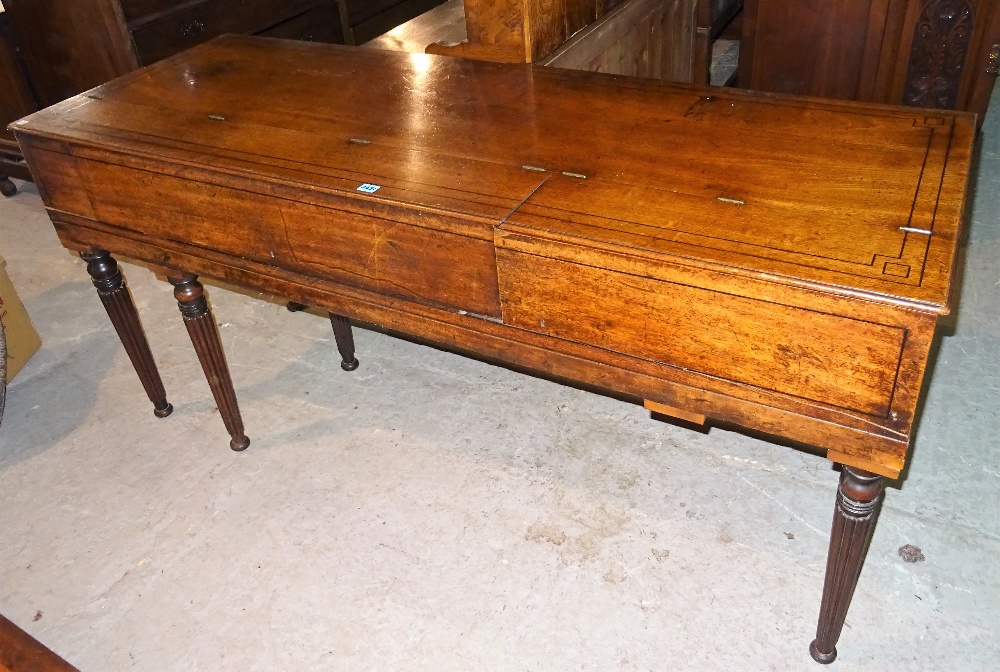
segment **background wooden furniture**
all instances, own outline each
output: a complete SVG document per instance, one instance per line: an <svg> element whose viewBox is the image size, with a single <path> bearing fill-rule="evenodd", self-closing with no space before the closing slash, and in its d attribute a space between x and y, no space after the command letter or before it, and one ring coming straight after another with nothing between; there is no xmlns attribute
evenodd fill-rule
<svg viewBox="0 0 1000 672"><path fill-rule="evenodd" d="M633 76L679 82L692 82L695 74L696 4L695 0L632 0L621 4L580 31L539 63L547 66Z"/></svg>
<svg viewBox="0 0 1000 672"><path fill-rule="evenodd" d="M737 22L741 18L744 0L697 0L695 39L692 62L693 70L692 79L675 81L689 81L701 84L709 84L713 45L725 33L740 29Z"/></svg>
<svg viewBox="0 0 1000 672"><path fill-rule="evenodd" d="M40 104L45 107L226 32L269 35L291 39L344 42L339 7L333 0L116 0L6 0L4 4L23 50L25 62Z"/></svg>
<svg viewBox="0 0 1000 672"><path fill-rule="evenodd" d="M443 3L445 0L338 0L344 35L343 43L350 45L360 45L425 12ZM331 42L334 40L321 40Z"/></svg>
<svg viewBox="0 0 1000 672"><path fill-rule="evenodd" d="M996 0L746 0L741 44L739 85L760 90L935 108L968 110L984 115L997 73L997 59L1000 54L1000 11Z"/></svg>
<svg viewBox="0 0 1000 672"><path fill-rule="evenodd" d="M712 44L732 22L742 9L742 0L567 0L555 3L544 0L465 0L467 40L456 44L435 43L427 47L427 53L510 62L536 62L551 66L682 82L708 83Z"/></svg>
<svg viewBox="0 0 1000 672"><path fill-rule="evenodd" d="M240 33L307 41L359 44L437 5L444 0L72 0L5 0L6 13L0 15L0 123L0 192L9 197L17 190L7 176L28 180L32 179L6 124L36 110L58 102L224 33ZM21 49L15 52L15 40Z"/></svg>
<svg viewBox="0 0 1000 672"><path fill-rule="evenodd" d="M538 61L548 55L575 33L620 4L623 0L563 0L559 2L548 0L464 0L467 40L455 45L432 44L427 47L427 53L518 63Z"/></svg>
<svg viewBox="0 0 1000 672"><path fill-rule="evenodd" d="M38 109L24 73L19 52L16 46L6 13L0 11L0 193L7 198L16 193L16 187L9 177L30 180L31 176L14 136L7 128L8 124Z"/></svg>
<svg viewBox="0 0 1000 672"><path fill-rule="evenodd" d="M463 0L447 0L439 6L420 15L365 43L364 47L423 54L429 45L436 42L456 44L466 40L466 18Z"/></svg>
<svg viewBox="0 0 1000 672"><path fill-rule="evenodd" d="M884 477L897 477L904 465L937 322L950 308L975 136L973 116L654 83L580 72L228 36L16 123L15 131L62 244L81 253L159 415L169 408L135 310L111 252L164 268L236 451L248 444L216 324L197 276L202 274L511 364L642 398L692 417L719 418L818 447L842 466L817 635L809 650L818 662L831 662L882 502Z"/></svg>

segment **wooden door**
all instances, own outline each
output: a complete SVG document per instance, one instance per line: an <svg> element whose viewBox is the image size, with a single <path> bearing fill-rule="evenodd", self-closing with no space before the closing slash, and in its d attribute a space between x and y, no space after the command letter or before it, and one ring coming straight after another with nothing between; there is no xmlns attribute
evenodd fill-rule
<svg viewBox="0 0 1000 672"><path fill-rule="evenodd" d="M997 0L910 0L907 5L899 41L898 56L892 61L886 60L886 68L892 66L892 83L885 91L883 101L903 105L948 109L962 109L985 114L996 75L987 71L991 47L1000 40L1000 20Z"/></svg>
<svg viewBox="0 0 1000 672"><path fill-rule="evenodd" d="M761 90L834 98L867 100L871 98L870 75L876 71L890 7L892 0L747 0L744 4L743 40L741 46L739 79L741 86Z"/></svg>
<svg viewBox="0 0 1000 672"><path fill-rule="evenodd" d="M138 65L126 27L122 10L117 0L2 0L21 48L28 72L41 104L48 106L136 69Z"/></svg>
<svg viewBox="0 0 1000 672"><path fill-rule="evenodd" d="M746 0L739 77L742 86L762 90L944 109L960 109L985 114L996 75L990 69L990 54L1000 41L1000 0L760 0Z"/></svg>

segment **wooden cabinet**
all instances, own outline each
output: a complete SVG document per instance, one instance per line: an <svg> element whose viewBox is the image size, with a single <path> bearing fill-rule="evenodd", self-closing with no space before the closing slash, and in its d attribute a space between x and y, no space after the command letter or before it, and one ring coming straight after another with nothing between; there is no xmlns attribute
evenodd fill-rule
<svg viewBox="0 0 1000 672"><path fill-rule="evenodd" d="M696 74L693 53L696 40L696 6L694 0L632 0L619 6L579 32L552 54L540 62L546 66L632 76L670 81L691 82Z"/></svg>
<svg viewBox="0 0 1000 672"><path fill-rule="evenodd" d="M366 41L436 5L444 0L71 0L3 0L9 24L0 53L0 105L5 125L41 107L46 107L128 73L225 33L250 34L296 40L354 44ZM31 179L12 135L0 132L0 177ZM18 56L27 77L15 74L15 53L7 38L16 39L21 48ZM3 182L5 192L13 190L13 183Z"/></svg>
<svg viewBox="0 0 1000 672"><path fill-rule="evenodd" d="M27 68L41 105L47 106L224 33L274 34L293 39L311 39L344 42L338 6L335 0L149 0L6 0L5 4L23 51Z"/></svg>
<svg viewBox="0 0 1000 672"><path fill-rule="evenodd" d="M344 43L351 45L362 44L423 13L444 2L444 0L340 0L339 5L344 28Z"/></svg>
<svg viewBox="0 0 1000 672"><path fill-rule="evenodd" d="M255 0L251 3L244 0L207 0L203 2L176 4L162 11L154 12L131 20L127 24L139 62L146 65L165 58L213 37L226 33L256 34L329 3L324 0ZM123 9L136 0L120 0ZM149 4L149 0L138 0L140 5ZM339 20L339 14L331 13L331 17Z"/></svg>
<svg viewBox="0 0 1000 672"><path fill-rule="evenodd" d="M739 80L742 86L763 90L924 107L968 110L984 115L996 76L995 60L1000 40L1000 13L998 0L759 0L746 0L741 48Z"/></svg>
<svg viewBox="0 0 1000 672"><path fill-rule="evenodd" d="M0 193L8 197L16 193L15 185L8 178L30 179L30 175L13 134L7 130L7 125L37 109L34 98L22 69L20 54L13 37L6 14L0 10Z"/></svg>
<svg viewBox="0 0 1000 672"><path fill-rule="evenodd" d="M563 0L556 2L549 0L464 0L468 40L454 45L435 44L428 47L428 53L510 62L537 62L551 53L575 33L623 2L619 0Z"/></svg>
<svg viewBox="0 0 1000 672"><path fill-rule="evenodd" d="M742 10L742 0L528 0L465 0L467 40L458 44L432 44L427 49L428 53L510 62L535 62L550 66L684 82L709 83L712 43Z"/></svg>
<svg viewBox="0 0 1000 672"><path fill-rule="evenodd" d="M141 66L146 66L224 33L251 34L299 40L354 44L363 42L442 2L441 0L76 0L5 0L14 31L23 48L27 69L41 105L45 107L122 75Z"/></svg>

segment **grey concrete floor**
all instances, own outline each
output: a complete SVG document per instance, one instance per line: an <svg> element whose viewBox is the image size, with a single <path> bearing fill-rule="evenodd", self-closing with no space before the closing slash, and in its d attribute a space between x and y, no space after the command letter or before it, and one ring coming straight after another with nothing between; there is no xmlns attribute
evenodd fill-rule
<svg viewBox="0 0 1000 672"><path fill-rule="evenodd" d="M328 322L313 314L288 314L279 304L210 288L252 445L234 455L168 288L140 266L124 267L176 412L166 420L156 419L79 261L60 247L32 186L0 202L0 250L45 342L43 348L11 386L0 441L0 611L83 670L817 670L807 653L818 611L837 474L825 459L717 427L703 434L653 420L641 407L357 328L360 370L341 372ZM1000 408L1000 109L995 108L985 130L957 326L942 339L907 477L891 487L839 648L839 670L994 670L1000 647L1000 517L998 513ZM905 543L921 547L925 561L906 565L896 552Z"/></svg>

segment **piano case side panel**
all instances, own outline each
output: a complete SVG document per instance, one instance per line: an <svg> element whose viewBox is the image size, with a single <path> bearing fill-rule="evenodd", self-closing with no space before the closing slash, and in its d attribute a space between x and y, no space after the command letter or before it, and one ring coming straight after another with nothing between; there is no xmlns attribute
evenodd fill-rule
<svg viewBox="0 0 1000 672"><path fill-rule="evenodd" d="M66 215L93 221L154 240L170 240L197 249L218 251L238 259L299 271L303 274L432 305L439 305L498 318L499 312L495 255L490 224L466 222L440 215L421 219L419 226L387 217L387 205L328 194L320 197L313 191L271 185L266 192L223 185L205 171L165 165L143 169L111 162L73 156L69 149L51 141L36 139L28 141L29 163L47 178L40 191L54 221Z"/></svg>
<svg viewBox="0 0 1000 672"><path fill-rule="evenodd" d="M862 301L828 296L804 297L808 290L774 290L773 283L758 292L755 281L734 278L731 286L698 286L701 278L689 271L671 278L663 265L592 250L584 262L578 249L570 253L565 244L506 230L506 224L499 234L497 254L503 324L635 359L637 366L658 368L662 377L748 401L763 393L788 410L802 403L824 410L826 417L846 425L878 427L903 439L897 446L887 446L886 455L865 455L873 463L902 465L934 329L935 316ZM716 418L712 404L668 395L658 401ZM847 455L855 452L852 445L815 444Z"/></svg>

